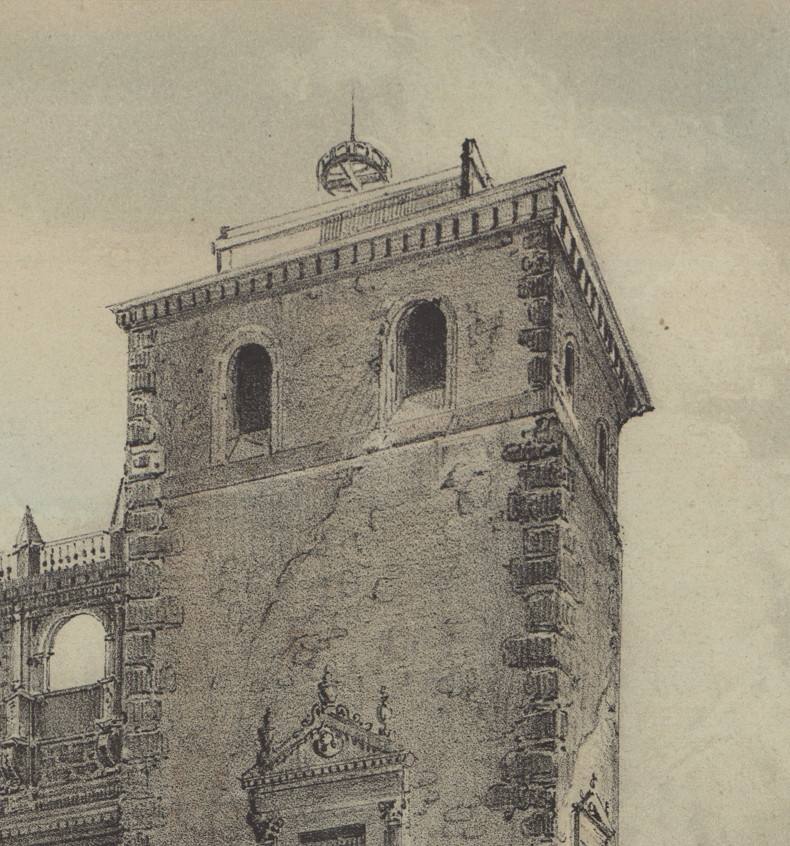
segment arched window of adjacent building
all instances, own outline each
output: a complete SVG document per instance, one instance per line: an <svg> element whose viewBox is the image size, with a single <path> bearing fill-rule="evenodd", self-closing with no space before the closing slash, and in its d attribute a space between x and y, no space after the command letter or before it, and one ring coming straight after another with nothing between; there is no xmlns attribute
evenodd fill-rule
<svg viewBox="0 0 790 846"><path fill-rule="evenodd" d="M89 614L80 614L71 618L57 631L52 642L49 660L49 679L48 690L55 691L95 684L105 677L106 632L103 625L97 618Z"/></svg>
<svg viewBox="0 0 790 846"><path fill-rule="evenodd" d="M447 377L447 321L439 305L434 302L423 301L411 307L402 315L397 328L397 379L396 394L398 400L425 393L444 391Z"/></svg>
<svg viewBox="0 0 790 846"><path fill-rule="evenodd" d="M563 383L565 388L568 392L572 392L576 384L578 365L575 345L572 340L568 340L565 345L563 357Z"/></svg>
<svg viewBox="0 0 790 846"><path fill-rule="evenodd" d="M236 352L231 360L231 369L230 373L233 398L233 409L236 434L243 435L270 429L272 413L272 361L266 349L260 345L251 343L241 346Z"/></svg>
<svg viewBox="0 0 790 846"><path fill-rule="evenodd" d="M607 427L601 420L597 427L597 444L596 446L598 471L606 483L609 470L609 440Z"/></svg>

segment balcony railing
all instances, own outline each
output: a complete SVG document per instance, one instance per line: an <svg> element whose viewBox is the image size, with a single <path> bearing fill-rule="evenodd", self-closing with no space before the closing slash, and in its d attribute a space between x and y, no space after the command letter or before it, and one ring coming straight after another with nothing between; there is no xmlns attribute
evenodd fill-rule
<svg viewBox="0 0 790 846"><path fill-rule="evenodd" d="M98 563L110 560L110 531L100 531L47 542L40 548L40 573L45 574L73 568L82 564ZM12 552L0 552L0 583L18 578L17 555Z"/></svg>

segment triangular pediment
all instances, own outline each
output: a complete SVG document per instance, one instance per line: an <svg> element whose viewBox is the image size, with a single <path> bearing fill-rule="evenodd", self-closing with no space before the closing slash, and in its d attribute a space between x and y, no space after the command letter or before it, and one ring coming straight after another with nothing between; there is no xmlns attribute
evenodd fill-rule
<svg viewBox="0 0 790 846"><path fill-rule="evenodd" d="M380 700L376 709L377 725L363 720L361 716L337 700L337 685L327 668L318 687L318 700L286 741L276 744L272 742L271 716L268 709L258 733L260 747L257 763L244 774L243 781L247 785L262 780L277 780L279 776L309 777L321 772L343 770L352 765L364 763L368 766L399 765L405 761L406 755L394 741L393 733L387 725L390 713L387 690L382 687Z"/></svg>

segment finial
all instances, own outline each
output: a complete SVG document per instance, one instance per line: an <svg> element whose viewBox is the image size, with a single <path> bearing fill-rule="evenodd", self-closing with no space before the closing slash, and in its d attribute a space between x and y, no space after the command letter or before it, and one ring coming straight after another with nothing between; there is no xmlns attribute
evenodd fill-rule
<svg viewBox="0 0 790 846"><path fill-rule="evenodd" d="M34 519L30 506L26 505L22 520L15 541L15 548L18 549L25 546L43 545L43 540Z"/></svg>
<svg viewBox="0 0 790 846"><path fill-rule="evenodd" d="M596 774L593 772L590 782L590 788L594 790L596 786L597 780L598 780Z"/></svg>
<svg viewBox="0 0 790 846"><path fill-rule="evenodd" d="M386 737L390 737L392 732L389 726L389 721L392 716L392 710L388 703L389 695L386 685L380 688L380 700L376 711L377 719L380 725L378 732L380 736Z"/></svg>
<svg viewBox="0 0 790 846"><path fill-rule="evenodd" d="M337 699L337 684L333 677L333 669L330 665L326 665L324 671L322 678L318 685L319 699L320 707L325 708L334 704Z"/></svg>
<svg viewBox="0 0 790 846"><path fill-rule="evenodd" d="M257 761L259 768L267 765L271 757L273 746L273 734L271 716L271 708L267 706L261 724L257 731L259 747L259 751L257 757Z"/></svg>
<svg viewBox="0 0 790 846"><path fill-rule="evenodd" d="M351 121L350 140L355 142L355 92L354 87L352 87L351 98Z"/></svg>

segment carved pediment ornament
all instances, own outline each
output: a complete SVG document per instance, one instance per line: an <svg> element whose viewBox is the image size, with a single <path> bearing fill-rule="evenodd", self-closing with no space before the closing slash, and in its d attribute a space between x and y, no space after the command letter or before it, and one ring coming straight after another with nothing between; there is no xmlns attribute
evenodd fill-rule
<svg viewBox="0 0 790 846"><path fill-rule="evenodd" d="M331 667L327 666L318 685L317 700L312 706L308 715L300 721L300 727L286 740L278 744L274 741L271 710L267 708L258 731L258 751L255 765L242 779L247 785L283 769L297 752L309 748L318 758L328 761L342 759L341 766L353 766L354 762L372 756L395 763L404 763L408 756L396 747L393 741L394 733L389 725L392 714L387 688L382 688L376 711L378 727L376 728L339 700L339 685L333 675ZM322 765L316 761L319 771Z"/></svg>
<svg viewBox="0 0 790 846"><path fill-rule="evenodd" d="M607 840L613 837L615 832L609 817L609 803L602 800L596 790L597 776L593 773L590 782L590 788L585 792L580 792L580 800L573 805L574 812L578 815L584 814L601 832Z"/></svg>
<svg viewBox="0 0 790 846"><path fill-rule="evenodd" d="M339 734L333 731L327 725L323 725L318 728L313 745L314 751L323 758L330 759L342 751L344 744L344 738Z"/></svg>
<svg viewBox="0 0 790 846"><path fill-rule="evenodd" d="M273 732L271 720L271 708L267 707L261 724L257 731L259 748L257 756L257 764L259 768L265 769L271 758L273 747Z"/></svg>

